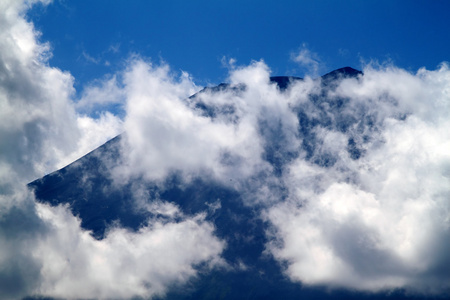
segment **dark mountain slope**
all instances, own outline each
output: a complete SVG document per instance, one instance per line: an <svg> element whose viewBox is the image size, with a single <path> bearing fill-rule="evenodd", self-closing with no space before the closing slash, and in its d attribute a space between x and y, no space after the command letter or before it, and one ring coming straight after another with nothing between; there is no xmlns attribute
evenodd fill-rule
<svg viewBox="0 0 450 300"><path fill-rule="evenodd" d="M120 145L122 137L118 136L75 162L65 167L29 184L39 201L53 205L68 204L74 214L81 218L83 228L91 231L95 238L102 239L110 226L119 224L131 230L136 230L143 226L150 215L149 211L136 209L133 193L137 186L144 186L147 193L178 205L184 214L191 215L207 211L206 219L215 225L217 236L228 243L222 257L233 267L241 263L248 267L232 270L220 270L206 271L199 265L200 275L189 282L186 286L176 287L168 293L167 299L320 299L329 298L362 299L398 299L404 297L402 293L378 294L368 295L343 291L335 291L332 295L323 289L307 288L300 284L289 281L282 273L282 268L271 256L264 254L265 245L267 241L266 228L258 207L245 206L241 195L236 191L210 179L200 177L187 184L183 184L177 173L167 177L164 187L138 179L134 182L126 183L117 187L110 174L110 164L121 160ZM304 107L294 107L299 119L298 135L303 138L302 148L307 154L307 160L325 167L332 165L335 159L331 153L321 153L315 148L318 141L313 129L318 126L336 128L336 130L347 131L350 125L362 121L349 118L342 112L346 104L345 99L327 99L326 89L332 88L337 79L360 76L361 72L347 67L328 73L322 77L323 92L310 97L312 107L319 113L310 116ZM277 135L276 130L270 134L266 134L268 140L264 157L281 174L286 160L277 159L289 155L294 159L298 153L285 153L276 140ZM289 87L289 83L301 79L294 77L280 77L270 78L282 91ZM354 160L364 154L360 147L360 141L355 139L349 142L348 150ZM200 92L215 92L231 88L238 90L245 87L231 87L225 83L216 87L204 89ZM198 102L197 106L212 118L214 110ZM216 210L211 209L212 203L220 203L221 208ZM195 95L189 99L195 102ZM330 118L330 113L334 114L334 118ZM365 126L372 126L369 122Z"/></svg>

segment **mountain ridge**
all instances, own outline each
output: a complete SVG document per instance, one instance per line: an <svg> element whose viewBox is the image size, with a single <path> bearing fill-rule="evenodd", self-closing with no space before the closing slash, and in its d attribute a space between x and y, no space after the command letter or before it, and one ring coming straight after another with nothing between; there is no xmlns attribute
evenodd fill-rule
<svg viewBox="0 0 450 300"><path fill-rule="evenodd" d="M262 208L247 205L238 191L207 177L196 176L187 185L176 172L168 176L162 184L143 181L137 177L136 182L124 183L119 188L115 187L105 163L120 161L120 148L124 133L114 138L67 166L30 183L29 187L34 190L37 201L55 206L62 204L69 205L72 213L80 218L82 228L89 231L98 240L104 239L112 226L119 226L131 231L137 231L146 225L149 218L155 217L152 212L134 209L134 183L145 186L148 195L158 195L157 198L175 204L185 215L192 216L206 212L204 219L214 225L216 236L228 243L221 256L232 270L217 269L209 270L201 266L197 266L200 273L182 288L171 289L163 299L192 299L211 298L234 299L296 299L300 297L319 299L330 299L330 294L325 290L309 287L290 281L285 275L282 264L276 261L274 257L265 253L268 240L265 220L260 216ZM313 128L336 126L336 130L346 131L356 120L343 118L341 110L347 103L343 100L334 106L335 118L329 119L325 113L316 118L308 116L302 108L295 108L299 121L298 135L302 137L303 143L300 147L306 154L305 160L324 168L334 165L335 159L330 153L318 153L315 147L319 140ZM287 156L295 157L300 154L285 152L281 143L276 141L265 146L263 158L274 167L274 172L282 173ZM351 68L345 67L326 74L320 78L327 83L321 85L322 90L333 86L338 79L361 76L362 72ZM275 76L270 78L282 91L288 88L290 82L303 79L287 76ZM365 299L398 299L405 298L402 293L393 292L364 295ZM358 140L349 141L348 153L354 160L364 155ZM324 102L330 101L325 92L310 98L310 104L322 112ZM362 294L346 290L336 290L331 298L360 299ZM230 87L225 83L208 90L216 93ZM279 138L276 132L269 134L270 138ZM283 187L279 187L279 196L283 198ZM212 205L219 209L211 209ZM190 99L195 99L195 93ZM241 264L246 267L238 268Z"/></svg>

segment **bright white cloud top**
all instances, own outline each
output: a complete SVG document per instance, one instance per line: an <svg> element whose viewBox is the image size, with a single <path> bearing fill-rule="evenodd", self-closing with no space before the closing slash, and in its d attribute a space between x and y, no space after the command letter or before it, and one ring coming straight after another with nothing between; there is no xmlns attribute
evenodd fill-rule
<svg viewBox="0 0 450 300"><path fill-rule="evenodd" d="M49 46L36 41L39 34L23 17L31 2L1 1L0 8L0 297L13 299L33 295L68 298L125 298L163 295L171 285L184 283L197 274L196 264L207 264L209 268L230 268L220 254L228 245L214 234L214 225L206 221L204 214L186 215L175 205L162 201L146 207L165 217L148 220L147 226L134 233L119 227L112 228L103 240L97 240L81 228L80 221L64 206L53 207L36 202L25 184L73 161L123 131L127 133L122 142L122 160L114 162L110 171L120 185L138 178L161 183L171 172L178 171L186 183L196 176L207 176L243 194L246 205L261 208L261 217L268 222L266 251L280 262L289 279L307 284L375 292L398 288L427 295L450 293L450 70L446 64L433 71L420 69L415 75L395 67L365 67L363 76L344 79L333 89L326 90L329 101L344 99L346 104L312 103L309 97L322 96L321 82L310 78L292 83L284 92L270 82L270 68L261 61L230 69L229 88L217 91L205 90L194 99L188 97L200 90L186 72L177 77L167 65L154 65L141 57L130 57L126 68L114 76L86 88L80 99L75 99L72 75L48 65ZM275 155L282 167L278 174L264 156L268 145L276 138L277 148ZM317 69L317 62L305 48L294 58ZM212 109L214 116L205 114L195 105L200 102ZM302 147L310 137L301 128L314 135L312 149ZM314 128L303 120L317 120ZM119 106L124 115L114 115ZM278 193L281 188L287 193L282 198Z"/></svg>
<svg viewBox="0 0 450 300"><path fill-rule="evenodd" d="M196 273L192 265L209 261L212 267L221 261L219 256L225 244L214 237L214 228L203 220L203 216L185 217L176 207L171 208L182 221L172 222L170 218L164 220L149 220L148 226L133 234L122 229L112 230L105 239L98 241L80 228L80 222L64 207L52 207L35 203L33 195L25 189L28 182L63 165L82 155L119 133L121 129L121 121L109 114L102 114L97 120L77 114L73 100L73 80L70 75L47 65L45 58L49 55L47 46L37 43L33 26L22 18L27 6L19 1L3 1L0 8L1 32L0 43L1 47L0 116L0 266L0 298L14 299L37 294L65 298L129 298L135 295L146 296L163 293L168 285L185 281Z"/></svg>

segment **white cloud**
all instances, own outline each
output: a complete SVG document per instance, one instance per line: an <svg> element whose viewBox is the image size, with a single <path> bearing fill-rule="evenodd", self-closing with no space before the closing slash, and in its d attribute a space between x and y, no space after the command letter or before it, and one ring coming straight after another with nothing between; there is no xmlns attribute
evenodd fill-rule
<svg viewBox="0 0 450 300"><path fill-rule="evenodd" d="M424 293L447 290L445 270L437 266L449 263L446 253L448 239L449 157L447 152L449 136L447 115L449 103L447 66L435 71L421 70L414 75L394 67L377 70L368 66L363 77L345 79L333 90L326 91L327 101L321 101L320 81L307 80L296 83L283 94L269 80L270 69L262 62L255 62L246 67L238 67L230 71L230 84L227 89L205 90L192 99L187 96L197 88L188 77L173 78L167 66L155 67L138 59L124 76L127 101L127 116L125 121L128 137L124 152L129 153L125 175L141 175L150 180L162 180L172 171L181 171L186 177L209 174L223 183L230 184L242 193L247 204L258 203L266 206L267 218L273 225L274 239L266 247L278 259L287 263L287 273L290 278L311 285L325 285L369 291L403 288ZM281 165L280 175L275 175L273 167L266 160L270 156Z"/></svg>
<svg viewBox="0 0 450 300"><path fill-rule="evenodd" d="M207 92L199 94L197 99L187 99L198 89L185 73L178 81L170 73L167 65L157 67L138 59L124 76L124 83L127 97L125 125L127 134L123 152L126 157L128 166L124 172L131 172L135 175L141 175L150 180L161 180L174 171L182 171L186 177L207 173L218 179L227 181L231 178L244 178L256 172L256 169L264 167L260 157L262 146L257 131L258 114L264 107L272 104L263 102L272 98L270 96L263 93L277 94L275 87L267 85L268 79L267 67L261 63L256 63L249 68L244 68L233 73L232 81L238 82L242 78L249 80L262 80L262 84L258 82L247 82L247 89L234 92L226 91L216 94ZM200 102L219 112L216 117L207 116L195 105ZM274 107L284 105L273 102ZM259 87L265 88L262 92Z"/></svg>
<svg viewBox="0 0 450 300"><path fill-rule="evenodd" d="M62 168L88 153L97 147L103 144L110 139L122 133L123 131L123 121L116 116L108 112L104 112L97 118L92 118L85 115L78 115L77 120L77 129L81 136L77 143L76 149L72 152L64 157L62 157L56 166L56 169Z"/></svg>
<svg viewBox="0 0 450 300"><path fill-rule="evenodd" d="M85 87L83 91L82 96L75 104L77 111L81 113L85 113L94 116L105 111L112 111L116 115L120 113L125 103L125 98L124 91L118 85L118 81L116 76L112 76L111 78L107 78L103 80L95 82L95 84Z"/></svg>
<svg viewBox="0 0 450 300"><path fill-rule="evenodd" d="M81 117L76 113L72 101L74 93L72 76L68 73L48 66L46 60L50 54L48 45L37 43L35 38L38 34L30 23L26 22L23 17L24 10L28 7L19 1L7 1L2 3L2 12L0 16L0 47L2 54L0 61L0 98L1 104L0 117L1 121L0 126L0 160L10 165L23 176L22 181L27 182L53 170L74 151L82 155L105 142L110 136L91 141L93 130L105 131L105 122L109 120L116 130L109 130L111 134L116 134L119 121L110 116L90 121L93 126L88 131L86 117ZM84 153L79 150L80 140L84 146Z"/></svg>
<svg viewBox="0 0 450 300"><path fill-rule="evenodd" d="M307 48L306 44L303 44L301 48L298 52L299 53L294 53L291 55L291 59L307 70L309 76L317 77L321 63L320 59L318 55Z"/></svg>
<svg viewBox="0 0 450 300"><path fill-rule="evenodd" d="M70 298L123 299L135 296L146 297L164 294L169 285L185 282L197 273L194 265L208 261L211 267L222 263L219 256L225 244L216 238L213 233L214 229L209 223L205 222L203 214L186 218L174 206L177 215L183 217L179 222L155 219L149 221L149 225L136 232L131 232L121 228L112 228L103 240L96 240L87 232L80 230L80 221L73 216L67 208L62 207L52 208L41 204L37 207L39 216L49 225L50 232L37 242L36 249L33 253L43 264L41 271L44 279L36 293L56 297Z"/></svg>
<svg viewBox="0 0 450 300"><path fill-rule="evenodd" d="M450 72L446 65L435 71L420 70L415 75L394 67L378 70L367 66L362 77L343 80L334 91L328 91L328 101L321 101L320 82L306 78L282 92L269 80L270 70L262 61L231 68L228 89L203 91L194 98L188 98L199 89L185 72L179 78L165 65L155 66L139 58L130 58L128 70L86 88L81 100L74 104L73 79L70 74L48 66L49 46L36 42L36 31L22 17L30 2L2 1L0 5L0 189L0 266L0 297L13 299L35 294L67 298L146 297L164 292L169 285L180 283L197 274L195 265L206 262L213 266L222 264L220 254L225 245L214 236L214 228L201 215L187 216L176 206L159 200L149 204L144 192L138 203L157 216L136 233L113 227L102 241L96 240L80 228L80 222L64 207L50 207L36 203L24 186L28 182L84 154L124 129L128 132L123 140L123 160L114 172L126 180L138 176L161 182L173 171L181 172L186 181L195 176L207 176L237 189L248 203L262 205L272 230L267 250L286 266L287 277L308 285L322 285L370 291L400 288L427 293L448 291L450 256L449 181L450 173L449 140ZM320 65L319 58L304 47L292 58L316 73ZM124 119L113 115L115 105L124 106ZM208 202L211 211L220 206L220 202Z"/></svg>
<svg viewBox="0 0 450 300"><path fill-rule="evenodd" d="M80 220L73 216L68 207L52 207L35 202L29 191L23 190L17 191L11 196L0 195L0 208L2 212L0 216L0 279L0 297L6 299L19 299L26 296L35 295L68 299L109 299L113 298L128 299L135 297L148 297L165 294L168 286L182 284L197 274L196 264L206 264L205 269L225 265L220 256L225 244L214 236L214 227L204 220L205 215L185 216L177 207L167 203L160 203L157 209L165 217L149 219L148 224L137 232L130 232L125 229L117 227L110 229L104 239L98 241L87 231L81 229Z"/></svg>
<svg viewBox="0 0 450 300"><path fill-rule="evenodd" d="M345 132L341 132L336 128L321 128L323 147L338 159L331 168L324 168L306 161L300 157L291 165L285 179L290 191L289 200L267 209L267 218L274 224L274 240L267 246L277 259L287 262L286 274L292 279L308 285L324 285L362 290L376 291L397 288L404 288L422 293L449 291L450 273L448 267L450 260L448 253L450 237L450 183L450 156L448 152L450 136L448 114L450 102L448 77L450 73L447 66L435 71L420 70L416 76L392 67L384 70L365 69L365 76L358 80L345 80L336 90L339 97L349 97L348 109L340 113L356 117L357 123ZM365 153L359 160L352 160L344 147L349 136L358 139L358 135L367 135L368 142L363 145ZM371 126L377 130L371 132L363 128L364 116L359 115L361 105L365 114L375 114Z"/></svg>
<svg viewBox="0 0 450 300"><path fill-rule="evenodd" d="M73 79L70 74L49 66L46 60L50 55L48 45L38 43L35 38L38 34L24 18L24 11L33 3L17 1L1 1L0 8L0 220L0 299L19 299L32 295L38 295L67 298L130 298L134 296L147 297L165 292L167 286L184 282L198 272L195 266L201 263L209 263L211 267L222 263L219 256L225 244L214 236L214 227L205 221L203 215L185 216L175 207L163 203L159 209L167 215L162 219L155 218L148 220L148 225L137 232L129 232L120 228L112 228L103 240L96 240L87 232L81 229L79 220L72 215L66 207L51 207L37 203L26 187L27 183L85 154L122 130L122 120L104 111L95 118L78 114L73 103ZM118 90L105 83L112 91L88 90L80 105L84 107L101 102L99 98L104 95L121 96L113 94ZM175 213L177 220L170 218L169 212Z"/></svg>

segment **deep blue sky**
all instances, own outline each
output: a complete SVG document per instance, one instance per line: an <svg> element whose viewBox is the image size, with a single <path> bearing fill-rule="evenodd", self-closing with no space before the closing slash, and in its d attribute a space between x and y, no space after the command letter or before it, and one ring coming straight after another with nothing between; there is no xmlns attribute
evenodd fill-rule
<svg viewBox="0 0 450 300"><path fill-rule="evenodd" d="M159 62L163 58L175 71L182 70L190 73L198 85L215 84L226 80L227 70L220 61L223 57L236 59L238 65L247 64L252 60L263 59L272 70L272 75L287 75L304 76L306 70L290 59L304 45L320 59L319 75L343 66L362 67L361 62L376 60L382 63L389 61L412 72L423 66L434 70L441 62L450 60L450 1L301 1L283 0L271 1L229 0L225 1L175 0L162 1L56 0L48 6L37 5L27 14L42 33L41 40L50 42L53 54L50 64L72 73L75 77L77 91L89 81L124 68L126 58L135 53Z"/></svg>

